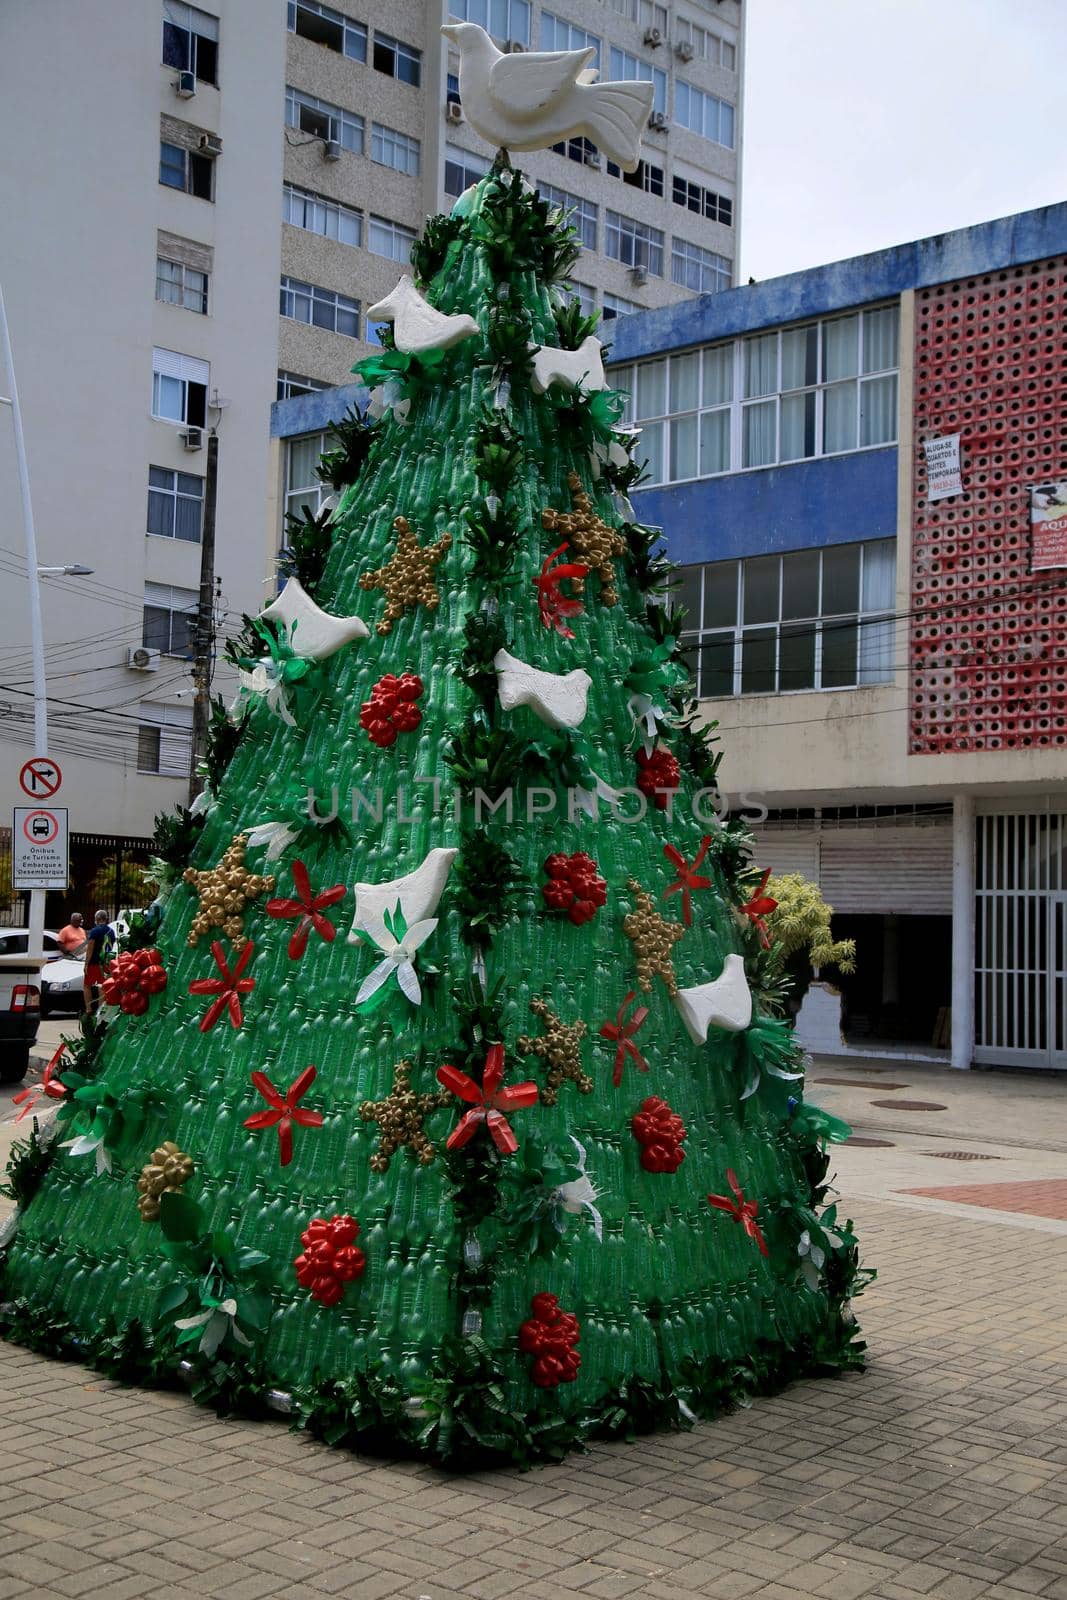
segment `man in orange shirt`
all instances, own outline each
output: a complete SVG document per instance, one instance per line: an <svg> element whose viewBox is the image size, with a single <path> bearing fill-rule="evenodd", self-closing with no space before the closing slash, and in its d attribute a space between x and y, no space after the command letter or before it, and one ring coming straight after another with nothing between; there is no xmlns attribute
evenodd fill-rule
<svg viewBox="0 0 1067 1600"><path fill-rule="evenodd" d="M57 941L67 956L76 957L83 953L86 941L86 935L83 925L82 913L72 912L70 922L57 933Z"/></svg>

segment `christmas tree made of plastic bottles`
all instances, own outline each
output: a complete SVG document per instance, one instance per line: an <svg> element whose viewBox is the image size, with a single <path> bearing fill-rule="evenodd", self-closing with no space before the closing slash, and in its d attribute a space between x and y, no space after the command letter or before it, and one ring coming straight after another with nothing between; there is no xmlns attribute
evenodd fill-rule
<svg viewBox="0 0 1067 1600"><path fill-rule="evenodd" d="M803 1104L800 1054L774 1008L765 914L743 829L714 817L715 753L694 715L656 542L625 497L640 469L593 330L563 286L576 253L574 232L504 162L427 229L397 290L378 307L384 347L358 369L374 393L370 417L350 419L326 468L343 487L336 505L292 539L286 585L237 645L245 687L211 738L210 783L198 807L161 830L172 882L107 978L105 1018L49 1070L56 1123L17 1154L9 1181L21 1207L4 1231L0 1321L10 1336L144 1383L186 1379L198 1396L235 1411L285 1410L330 1440L425 1452L449 1463L553 1456L582 1439L688 1423L807 1372L861 1361L849 1301L861 1277L853 1234L824 1203L830 1118Z"/></svg>

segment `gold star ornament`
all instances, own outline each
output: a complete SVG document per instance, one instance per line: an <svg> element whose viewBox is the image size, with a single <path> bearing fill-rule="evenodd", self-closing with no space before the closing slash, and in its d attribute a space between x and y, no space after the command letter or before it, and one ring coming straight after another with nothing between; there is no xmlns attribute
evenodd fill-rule
<svg viewBox="0 0 1067 1600"><path fill-rule="evenodd" d="M627 545L623 535L602 520L596 512L590 497L582 488L578 474L572 470L567 477L574 510L566 514L546 507L542 512L542 524L545 529L565 537L574 551L583 558L596 573L601 583L600 598L605 605L614 606L618 599L613 558L624 553Z"/></svg>
<svg viewBox="0 0 1067 1600"><path fill-rule="evenodd" d="M382 589L386 597L386 608L376 627L379 635L388 635L392 630L393 624L404 612L421 604L429 610L437 609L441 599L433 577L435 567L442 561L452 543L452 534L446 533L433 545L422 547L405 518L398 515L393 524L396 535L396 552L383 567L364 572L358 581L364 590Z"/></svg>
<svg viewBox="0 0 1067 1600"><path fill-rule="evenodd" d="M188 867L183 874L184 881L193 886L200 899L200 909L193 920L187 940L188 945L196 945L201 936L218 927L231 941L240 938L244 931L243 912L249 902L274 889L275 876L252 873L244 865L247 838L237 834L214 868L200 870Z"/></svg>
<svg viewBox="0 0 1067 1600"><path fill-rule="evenodd" d="M579 1020L571 1024L564 1024L544 1000L536 998L530 1002L530 1010L540 1018L545 1030L543 1034L535 1038L522 1035L517 1040L518 1051L523 1056L536 1054L548 1065L546 1083L541 1092L541 1101L550 1106L557 1104L559 1088L565 1080L572 1080L580 1093L589 1094L594 1088L593 1080L583 1071L581 1059L581 1041L586 1032L586 1022Z"/></svg>
<svg viewBox="0 0 1067 1600"><path fill-rule="evenodd" d="M627 885L636 903L635 909L623 918L623 928L634 949L636 968L641 989L646 993L651 989L653 974L658 974L663 980L672 999L678 991L672 956L673 945L684 936L684 926L664 918L656 911L654 898L635 879L630 878Z"/></svg>
<svg viewBox="0 0 1067 1600"><path fill-rule="evenodd" d="M433 1161L436 1152L423 1127L424 1118L431 1112L448 1104L453 1096L445 1089L427 1093L417 1093L410 1088L411 1064L405 1060L395 1063L393 1086L388 1096L379 1101L364 1101L360 1107L360 1116L364 1121L377 1123L382 1133L377 1152L370 1159L370 1169L378 1174L387 1171L393 1154L403 1147L408 1148L421 1164L427 1165Z"/></svg>

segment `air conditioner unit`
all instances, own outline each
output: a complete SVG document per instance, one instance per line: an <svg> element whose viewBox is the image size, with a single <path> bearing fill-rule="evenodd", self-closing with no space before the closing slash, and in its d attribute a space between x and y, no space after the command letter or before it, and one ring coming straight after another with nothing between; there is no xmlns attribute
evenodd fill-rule
<svg viewBox="0 0 1067 1600"><path fill-rule="evenodd" d="M196 93L196 80L195 73L191 71L181 71L174 81L174 89L179 97L185 99L192 98Z"/></svg>
<svg viewBox="0 0 1067 1600"><path fill-rule="evenodd" d="M157 649L151 649L143 647L129 647L127 651L127 668L145 672L153 672L159 669L161 652Z"/></svg>
<svg viewBox="0 0 1067 1600"><path fill-rule="evenodd" d="M203 430L199 427L191 427L180 432L179 437L183 446L186 451L193 452L201 450L203 446Z"/></svg>
<svg viewBox="0 0 1067 1600"><path fill-rule="evenodd" d="M332 162L340 160L342 152L342 147L339 141L331 139L325 139L323 142L323 159Z"/></svg>
<svg viewBox="0 0 1067 1600"><path fill-rule="evenodd" d="M635 286L640 287L646 286L648 281L648 270L646 266L642 264L635 264L630 271L630 277L631 281Z"/></svg>
<svg viewBox="0 0 1067 1600"><path fill-rule="evenodd" d="M508 40L505 46L506 53L521 53L526 50L526 46L521 42L517 40Z"/></svg>
<svg viewBox="0 0 1067 1600"><path fill-rule="evenodd" d="M461 123L464 119L462 107L460 103L456 101L449 101L446 105L445 112L446 118L449 122L456 123Z"/></svg>
<svg viewBox="0 0 1067 1600"><path fill-rule="evenodd" d="M198 143L201 153L214 157L221 155L222 151L222 140L218 135L211 133L201 133Z"/></svg>
<svg viewBox="0 0 1067 1600"><path fill-rule="evenodd" d="M684 62L688 62L692 60L694 56L694 46L689 40L679 40L675 46L675 54Z"/></svg>
<svg viewBox="0 0 1067 1600"><path fill-rule="evenodd" d="M649 117L649 128L655 131L665 131L669 126L667 117L665 113L661 111L653 111Z"/></svg>
<svg viewBox="0 0 1067 1600"><path fill-rule="evenodd" d="M661 30L657 28L651 27L644 32L644 42L647 47L654 49L660 47L663 42L663 36Z"/></svg>
<svg viewBox="0 0 1067 1600"><path fill-rule="evenodd" d="M600 170L602 166L602 159L600 153L593 151L587 151L584 155L584 164L590 168Z"/></svg>

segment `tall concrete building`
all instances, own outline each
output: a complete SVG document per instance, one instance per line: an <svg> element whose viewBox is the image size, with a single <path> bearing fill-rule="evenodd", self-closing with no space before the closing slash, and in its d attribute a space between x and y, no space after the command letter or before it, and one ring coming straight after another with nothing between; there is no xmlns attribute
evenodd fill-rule
<svg viewBox="0 0 1067 1600"><path fill-rule="evenodd" d="M272 400L342 382L376 337L365 310L395 285L422 222L486 170L493 156L464 119L456 72L438 28L449 17L484 23L507 50L593 47L602 76L651 79L656 101L641 169L625 178L582 140L519 160L549 198L574 209L584 248L575 291L610 317L730 286L737 253L742 21L738 0L552 0L551 7L518 0L394 0L388 9L365 0L213 0L203 8L171 0L105 0L91 7L60 0L11 0L0 8L0 53L4 77L0 155L0 274L10 318L42 564L85 563L92 576L43 580L52 751L65 767L78 902L129 900L137 890L121 881L122 862L142 856L156 816L187 795L192 716L190 666L205 519L216 522L215 619L224 631L258 608L272 576L280 513L314 465L293 455L278 483L268 433ZM16 770L33 745L30 646L10 412L0 410L0 562L10 577L0 597L0 704L5 746L0 804L17 801ZM218 479L206 467L217 438Z"/></svg>

